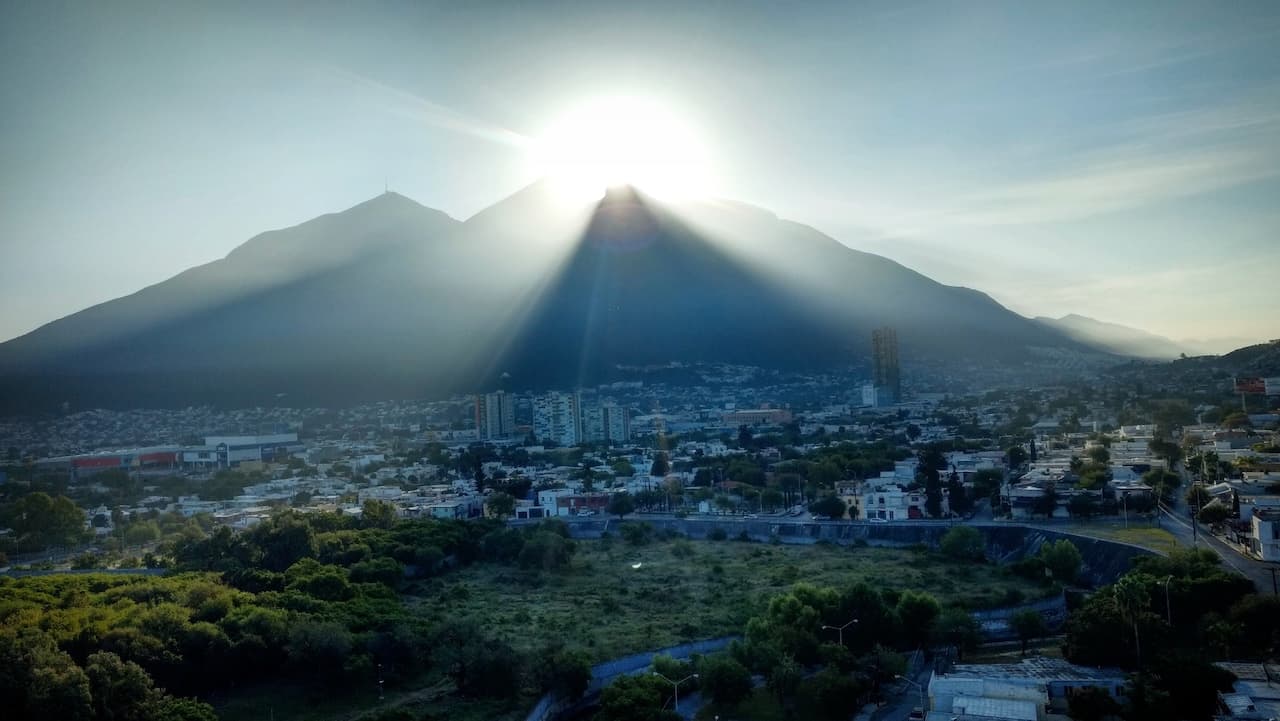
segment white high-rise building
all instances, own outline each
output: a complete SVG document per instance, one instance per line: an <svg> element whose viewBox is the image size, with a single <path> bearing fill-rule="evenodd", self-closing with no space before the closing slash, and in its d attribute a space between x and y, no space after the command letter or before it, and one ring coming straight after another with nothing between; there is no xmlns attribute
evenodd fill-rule
<svg viewBox="0 0 1280 721"><path fill-rule="evenodd" d="M553 391L534 398L533 418L534 434L539 441L553 443L565 447L578 445L583 440L582 419L580 411L580 396L576 393L565 393Z"/></svg>
<svg viewBox="0 0 1280 721"><path fill-rule="evenodd" d="M631 438L631 433L629 409L606 402L600 407L605 440L611 443L628 443Z"/></svg>
<svg viewBox="0 0 1280 721"><path fill-rule="evenodd" d="M514 397L502 391L475 396L475 423L478 435L481 440L489 440L504 439L510 437L515 430L514 413Z"/></svg>
<svg viewBox="0 0 1280 721"><path fill-rule="evenodd" d="M607 433L603 409L600 405L591 403L585 398L581 400L582 405L581 410L582 422L581 420L582 436L581 441L585 443L593 443L607 441Z"/></svg>

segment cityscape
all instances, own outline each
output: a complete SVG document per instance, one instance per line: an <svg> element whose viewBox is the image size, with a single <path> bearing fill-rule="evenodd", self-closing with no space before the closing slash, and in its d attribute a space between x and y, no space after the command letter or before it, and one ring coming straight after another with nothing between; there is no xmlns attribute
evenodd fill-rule
<svg viewBox="0 0 1280 721"><path fill-rule="evenodd" d="M1280 143L1280 10L1274 2L985 3L653 2L77 3L11 0L0 12L0 696L4 721L1274 721L1280 718Z"/></svg>

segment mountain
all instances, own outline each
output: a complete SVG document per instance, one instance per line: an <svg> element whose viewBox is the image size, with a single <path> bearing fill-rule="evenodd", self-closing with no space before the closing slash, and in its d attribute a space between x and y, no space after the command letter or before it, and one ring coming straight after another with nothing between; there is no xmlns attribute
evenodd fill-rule
<svg viewBox="0 0 1280 721"><path fill-rule="evenodd" d="M0 346L0 401L9 412L68 403L74 406L250 405L271 402L335 405L369 399L422 396L488 388L504 376L516 388L570 387L614 378L619 366L673 361L722 361L792 369L822 369L862 362L869 352L871 328L896 327L903 358L963 358L1023 363L1045 348L1092 354L1093 348L1008 310L977 290L943 285L885 258L851 249L817 231L747 205L721 201L660 203L626 187L612 190L596 203L567 203L548 182L539 182L461 222L391 192L339 213L257 236L226 256L135 293L73 314Z"/></svg>
<svg viewBox="0 0 1280 721"><path fill-rule="evenodd" d="M1138 329L1118 324L1110 323L1075 314L1069 314L1060 318L1036 317L1035 321L1061 332L1067 336L1082 343L1098 347L1117 355L1146 359L1174 359L1183 354L1198 355L1193 350L1167 338Z"/></svg>

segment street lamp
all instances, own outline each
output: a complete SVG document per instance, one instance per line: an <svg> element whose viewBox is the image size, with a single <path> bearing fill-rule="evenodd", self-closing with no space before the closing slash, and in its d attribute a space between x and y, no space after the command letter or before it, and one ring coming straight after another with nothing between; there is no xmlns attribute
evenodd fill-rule
<svg viewBox="0 0 1280 721"><path fill-rule="evenodd" d="M840 626L824 625L822 626L822 630L831 629L838 631L840 645L843 646L843 631L851 625L858 623L859 619L855 618Z"/></svg>
<svg viewBox="0 0 1280 721"><path fill-rule="evenodd" d="M918 683L913 680L902 675L898 674L895 678L906 682L914 686L918 689L920 701L920 706L922 710L926 710L925 696L923 687Z"/></svg>
<svg viewBox="0 0 1280 721"><path fill-rule="evenodd" d="M688 676L678 681L674 681L668 678L664 675L654 670L653 674L672 684L674 693L674 709L678 714L678 691L679 685L691 679L695 679L699 677L699 674L695 673Z"/></svg>
<svg viewBox="0 0 1280 721"><path fill-rule="evenodd" d="M1169 586L1171 580L1174 577L1170 574L1165 580L1163 584L1165 589L1166 597L1166 616L1167 622L1170 627L1172 626L1171 613L1170 591Z"/></svg>

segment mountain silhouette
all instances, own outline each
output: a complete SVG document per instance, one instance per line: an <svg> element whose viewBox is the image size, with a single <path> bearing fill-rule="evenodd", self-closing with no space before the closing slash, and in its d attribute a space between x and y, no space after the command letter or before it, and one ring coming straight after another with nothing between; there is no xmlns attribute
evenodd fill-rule
<svg viewBox="0 0 1280 721"><path fill-rule="evenodd" d="M1026 362L1039 347L1091 352L1091 348L1008 310L977 290L943 285L881 256L855 251L807 226L785 221L762 209L727 201L659 202L631 188L614 188L596 203L567 203L543 180L460 222L392 192L288 229L261 234L219 259L122 298L86 309L0 345L0 410L14 412L69 404L75 408L283 403L335 405L373 399L470 392L490 387L505 375L509 386L528 389L594 384L617 376L619 366L686 361L721 361L784 369L825 369L860 364L868 353L871 328L895 326L904 357Z"/></svg>
<svg viewBox="0 0 1280 721"><path fill-rule="evenodd" d="M1196 355L1191 349L1165 337L1127 326L1102 321L1076 314L1068 314L1059 318L1035 317L1036 321L1054 328L1071 338L1103 349L1114 354L1138 358L1168 360L1187 354Z"/></svg>

